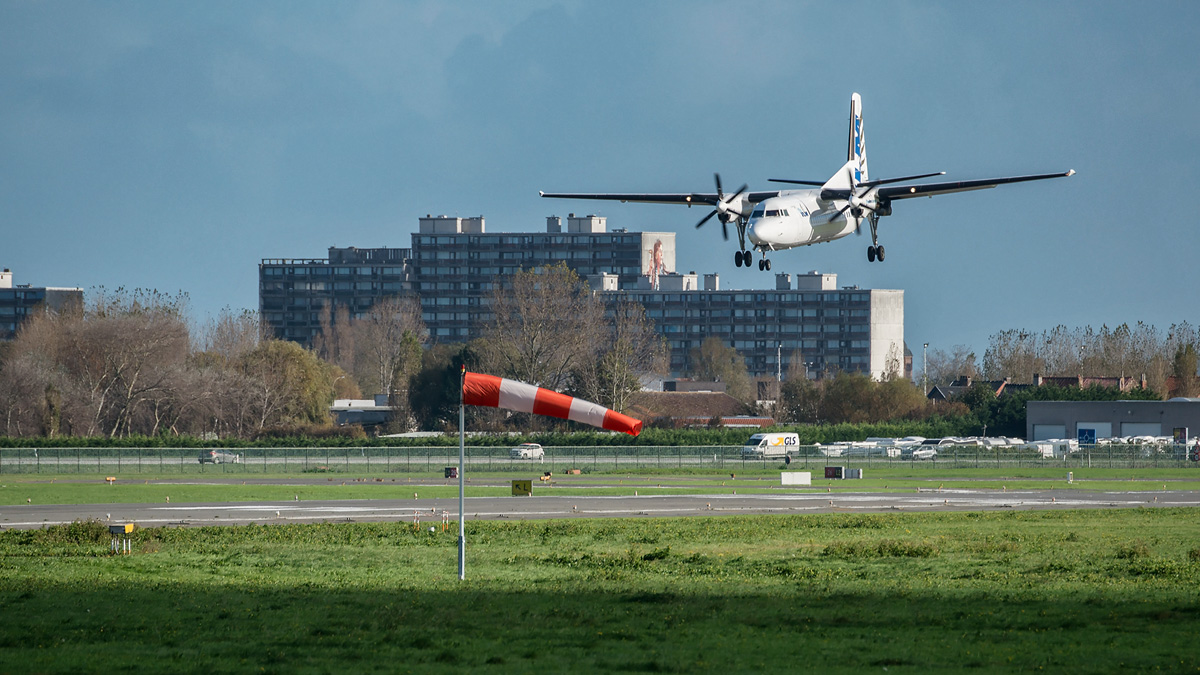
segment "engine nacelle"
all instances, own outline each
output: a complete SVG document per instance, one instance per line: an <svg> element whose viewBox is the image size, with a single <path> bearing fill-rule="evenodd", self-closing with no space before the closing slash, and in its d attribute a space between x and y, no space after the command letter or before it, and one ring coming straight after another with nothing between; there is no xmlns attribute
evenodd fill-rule
<svg viewBox="0 0 1200 675"><path fill-rule="evenodd" d="M748 204L746 198L738 196L738 198L720 202L715 206L721 221L728 224L734 222L748 213L752 205Z"/></svg>

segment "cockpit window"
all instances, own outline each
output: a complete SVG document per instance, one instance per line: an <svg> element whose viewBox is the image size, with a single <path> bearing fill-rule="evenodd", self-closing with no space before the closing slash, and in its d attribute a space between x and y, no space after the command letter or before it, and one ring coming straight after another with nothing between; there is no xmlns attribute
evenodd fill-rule
<svg viewBox="0 0 1200 675"><path fill-rule="evenodd" d="M764 212L765 207L759 205L754 208L751 214L751 218L762 217Z"/></svg>

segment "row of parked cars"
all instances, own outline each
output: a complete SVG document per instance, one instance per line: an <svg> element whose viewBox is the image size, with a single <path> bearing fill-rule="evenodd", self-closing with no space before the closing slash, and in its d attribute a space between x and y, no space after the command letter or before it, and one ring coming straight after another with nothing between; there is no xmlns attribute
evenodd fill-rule
<svg viewBox="0 0 1200 675"><path fill-rule="evenodd" d="M233 463L241 463L242 459L241 455L236 454L220 450L201 450L198 460L200 464L210 463L214 464Z"/></svg>

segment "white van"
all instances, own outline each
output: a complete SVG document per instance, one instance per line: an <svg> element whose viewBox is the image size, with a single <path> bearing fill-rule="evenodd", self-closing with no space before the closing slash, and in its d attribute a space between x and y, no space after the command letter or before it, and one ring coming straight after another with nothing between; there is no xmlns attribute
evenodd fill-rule
<svg viewBox="0 0 1200 675"><path fill-rule="evenodd" d="M742 454L743 458L782 458L798 450L799 444L798 433L761 433L752 435L743 447Z"/></svg>

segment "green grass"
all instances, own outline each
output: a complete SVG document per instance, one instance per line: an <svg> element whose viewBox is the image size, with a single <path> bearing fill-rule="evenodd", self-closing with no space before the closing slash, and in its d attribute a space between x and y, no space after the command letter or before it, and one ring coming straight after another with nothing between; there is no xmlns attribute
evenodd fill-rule
<svg viewBox="0 0 1200 675"><path fill-rule="evenodd" d="M134 534L134 555L110 556L107 528L91 522L0 535L0 672L148 671L381 672L537 671L542 672L846 671L1016 670L1073 671L1194 671L1200 659L1200 522L1194 509L1124 509L1120 510L987 513L847 514L669 519L611 519L468 523L468 580L457 580L456 532L397 523L289 525L141 530Z"/></svg>

